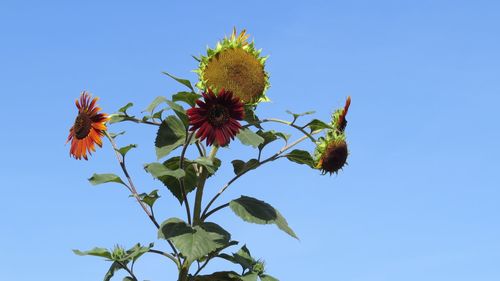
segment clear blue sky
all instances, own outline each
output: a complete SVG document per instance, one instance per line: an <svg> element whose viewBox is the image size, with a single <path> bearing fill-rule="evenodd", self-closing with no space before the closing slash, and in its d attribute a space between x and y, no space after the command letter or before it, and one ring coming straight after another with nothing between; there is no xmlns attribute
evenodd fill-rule
<svg viewBox="0 0 500 281"><path fill-rule="evenodd" d="M499 131L500 79L500 5L498 1L364 1L308 1L302 4L292 1L198 1L194 3L167 1L72 1L1 1L0 6L0 84L2 131L0 141L2 202L0 206L2 253L0 257L0 279L25 281L100 280L110 264L96 258L75 256L70 249L155 242L156 232L137 205L119 185L90 186L86 179L94 172L120 172L107 142L88 162L70 159L65 141L75 116L74 100L84 88L99 96L104 110L111 113L130 100L136 105L131 112L138 114L155 96L171 94L183 88L160 73L166 71L195 80L196 62L191 58L231 31L232 27L246 28L268 59L272 87L267 94L274 102L258 108L261 116L286 118L285 110L302 111L317 109L316 117L327 119L332 110L342 105L347 94L352 96L348 130L350 150L349 166L338 176L322 176L308 168L283 161L266 166L235 184L220 203L244 194L266 200L279 209L302 240L293 240L273 226L246 225L228 210L213 217L234 234L233 238L246 243L255 256L265 259L269 273L283 281L302 280L381 281L500 280L500 164ZM143 172L141 164L154 161L153 128L128 124L128 134L120 139L120 144L139 143L139 148L131 153L128 165L142 192L160 188L162 196L157 212L160 217L182 216L181 210L165 189ZM136 264L139 278L151 280L174 280L174 265L153 255ZM208 193L216 191L233 173L228 166L207 186ZM222 151L226 160L239 153L249 156L248 147ZM220 269L220 263L207 269ZM115 132L125 126L113 126Z"/></svg>

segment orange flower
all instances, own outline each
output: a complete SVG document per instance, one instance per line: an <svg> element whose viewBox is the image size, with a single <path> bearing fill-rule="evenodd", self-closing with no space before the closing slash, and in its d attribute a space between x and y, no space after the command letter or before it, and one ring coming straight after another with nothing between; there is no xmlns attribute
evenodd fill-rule
<svg viewBox="0 0 500 281"><path fill-rule="evenodd" d="M95 151L95 144L102 148L102 141L101 137L105 134L106 128L105 123L108 119L108 114L98 112L102 109L96 106L97 97L91 98L90 94L84 91L81 95L80 98L76 100L76 106L78 109L78 114L71 129L70 127L67 143L71 141L70 155L79 160L83 157L87 161L87 151L90 156L92 151Z"/></svg>

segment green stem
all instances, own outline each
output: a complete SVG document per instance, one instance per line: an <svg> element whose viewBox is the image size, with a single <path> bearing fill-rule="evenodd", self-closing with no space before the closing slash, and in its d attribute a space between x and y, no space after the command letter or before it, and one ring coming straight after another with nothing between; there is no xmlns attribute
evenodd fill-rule
<svg viewBox="0 0 500 281"><path fill-rule="evenodd" d="M193 224L196 225L200 223L201 221L201 208L203 196L203 192L206 180L208 176L208 172L206 168L203 168L203 170L200 176L196 192L195 203L193 217ZM219 147L215 144L212 148L208 157L209 160L213 161L217 152Z"/></svg>
<svg viewBox="0 0 500 281"><path fill-rule="evenodd" d="M209 213L209 209L219 196L235 181L240 177L247 173L248 171L253 170L259 167L268 162L273 161L281 157L281 154L300 143L309 137L307 136L303 136L294 142L290 144L285 146L273 155L266 159L258 163L258 164L254 169L246 170L240 173L234 177L227 183L223 186L221 190L214 196L205 208L202 214L202 218L206 218L208 213ZM314 132L313 134L316 134L320 132L319 130L318 132ZM217 209L219 210L225 207L223 204L224 207ZM210 212L211 215L215 212Z"/></svg>
<svg viewBox="0 0 500 281"><path fill-rule="evenodd" d="M186 260L183 264L179 272L178 281L188 281L188 276L190 264Z"/></svg>
<svg viewBox="0 0 500 281"><path fill-rule="evenodd" d="M261 123L268 122L282 123L283 124L288 125L300 131L309 138L312 142L316 142L316 140L311 134L307 132L301 127L296 125L292 122L289 122L284 120L273 118L267 118L261 120Z"/></svg>

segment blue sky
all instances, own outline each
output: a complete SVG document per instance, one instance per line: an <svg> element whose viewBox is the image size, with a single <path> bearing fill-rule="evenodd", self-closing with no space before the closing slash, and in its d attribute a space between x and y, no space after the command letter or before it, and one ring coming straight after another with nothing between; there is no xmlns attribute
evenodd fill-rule
<svg viewBox="0 0 500 281"><path fill-rule="evenodd" d="M164 70L195 81L196 62L192 58L232 31L232 27L246 28L265 55L270 55L267 65L272 85L267 95L274 101L258 108L260 116L286 118L284 111L317 110L315 117L324 119L351 94L352 101L347 132L350 150L349 166L338 176L322 176L306 167L280 161L256 171L233 186L222 199L228 201L243 194L263 199L278 208L302 240L291 239L274 227L245 224L226 209L213 217L233 234L233 238L247 244L255 256L265 259L269 273L283 280L397 281L500 280L500 241L499 138L500 70L499 3L495 1L416 1L271 1L236 2L126 1L1 1L0 6L0 80L2 103L1 171L3 200L0 209L2 251L0 271L1 280L73 280L100 280L110 264L96 258L75 256L70 249L86 249L96 246L111 247L117 243L125 246L156 241L156 232L135 202L118 185L90 186L86 180L93 172L120 172L108 143L87 162L70 159L65 141L75 116L74 99L85 89L100 97L100 105L109 113L130 101L136 104L131 112L139 114L155 96L172 94L183 88L160 73ZM160 188L162 196L157 212L161 218L184 215L176 202L142 170L142 164L156 160L152 144L155 132L151 127L129 124L110 127L112 131L127 129L119 144L137 143L140 147L129 155L130 170L142 192ZM155 255L137 263L138 278L153 280L174 279L175 266ZM214 194L231 175L231 167L224 167L206 189ZM221 153L226 160L250 155L249 148L237 146ZM207 271L221 269L222 263L207 267ZM310 143L301 148L312 150Z"/></svg>

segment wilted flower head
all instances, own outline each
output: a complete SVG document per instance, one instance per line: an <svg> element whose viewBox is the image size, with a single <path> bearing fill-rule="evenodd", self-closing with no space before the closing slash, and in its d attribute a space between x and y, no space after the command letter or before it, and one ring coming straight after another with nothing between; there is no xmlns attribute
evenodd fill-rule
<svg viewBox="0 0 500 281"><path fill-rule="evenodd" d="M348 97L343 108L336 110L332 115L331 125L332 129L329 129L324 137L319 138L315 152L316 168L320 169L323 174L330 173L336 173L343 168L346 163L348 155L348 150L345 133L345 129L347 125L346 116L352 99Z"/></svg>
<svg viewBox="0 0 500 281"><path fill-rule="evenodd" d="M229 38L225 38L217 44L215 49L207 49L207 56L201 56L199 68L195 71L199 74L199 81L196 85L203 90L210 89L217 91L224 89L231 92L245 104L255 104L262 101L266 101L269 99L265 96L265 92L269 86L269 77L264 69L266 57L260 57L260 50L256 50L253 42L248 43L249 36L244 29L238 36L235 28L232 34Z"/></svg>
<svg viewBox="0 0 500 281"><path fill-rule="evenodd" d="M96 104L98 97L91 98L90 93L83 91L79 99L75 102L78 109L78 114L72 127L70 128L67 142L71 142L70 155L79 160L83 157L87 161L87 151L90 155L92 151L95 151L95 143L101 148L102 144L101 136L102 137L106 129L105 123L108 119L108 115L103 113L99 113L100 109Z"/></svg>
<svg viewBox="0 0 500 281"><path fill-rule="evenodd" d="M202 93L203 101L199 99L195 102L198 106L187 110L190 125L191 125L190 131L196 131L196 137L202 141L206 139L207 145L215 144L219 146L226 146L234 137L239 131L241 127L239 120L243 120L244 116L244 106L238 97L233 96L232 92L222 89L216 96L210 89Z"/></svg>

